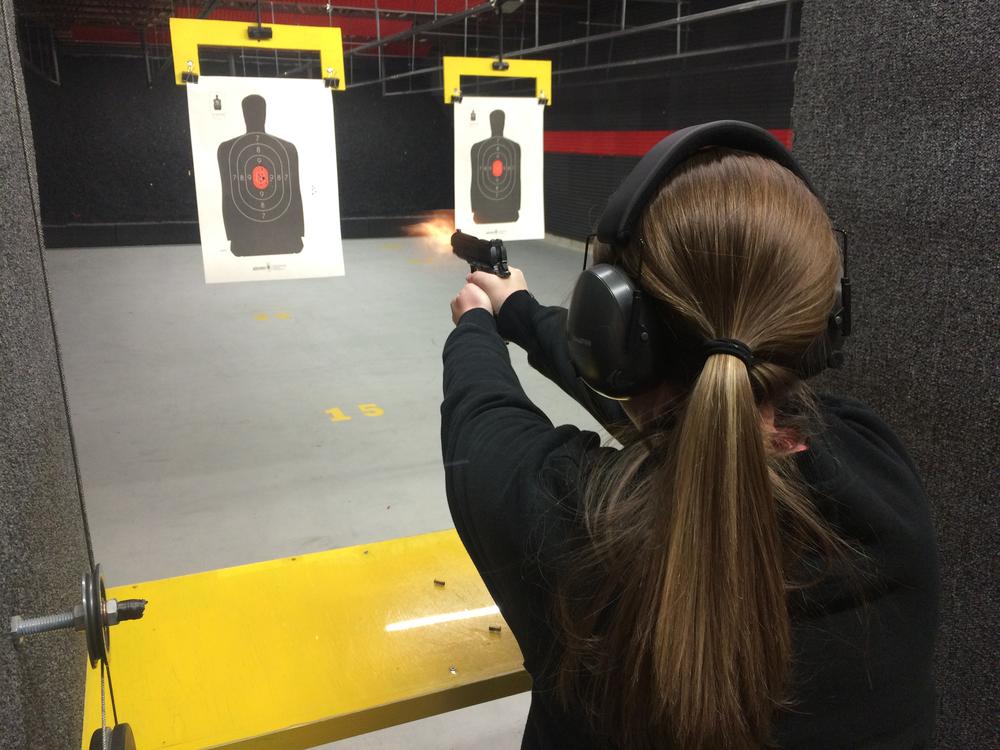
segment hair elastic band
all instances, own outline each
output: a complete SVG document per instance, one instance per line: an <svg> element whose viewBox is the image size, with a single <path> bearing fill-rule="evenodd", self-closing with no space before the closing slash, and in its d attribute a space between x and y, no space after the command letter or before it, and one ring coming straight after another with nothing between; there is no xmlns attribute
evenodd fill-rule
<svg viewBox="0 0 1000 750"><path fill-rule="evenodd" d="M734 339L724 338L708 340L702 345L702 353L706 359L711 356L717 354L725 354L733 356L741 360L746 366L748 370L755 364L755 359L751 350L747 345L740 341Z"/></svg>

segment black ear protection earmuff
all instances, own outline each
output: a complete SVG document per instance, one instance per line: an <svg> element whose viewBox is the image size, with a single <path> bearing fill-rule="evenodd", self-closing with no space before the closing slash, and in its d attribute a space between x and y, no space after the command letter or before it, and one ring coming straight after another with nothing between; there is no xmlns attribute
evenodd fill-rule
<svg viewBox="0 0 1000 750"><path fill-rule="evenodd" d="M612 398L625 398L639 394L663 379L675 362L678 351L691 344L680 340L662 321L654 304L621 266L601 262L583 272L575 284L567 320L567 332L570 355L581 378L595 391ZM753 153L775 161L799 177L812 192L816 193L801 167L779 141L764 129L742 121L724 120L684 128L663 139L646 154L610 198L597 226L597 239L617 251L636 240L642 250L643 239L634 236L641 213L671 172L695 152L707 147L725 147ZM829 367L839 367L843 360L842 345L851 330L850 284L847 272L846 235L842 234L843 274L825 332L815 339L797 362L777 362L794 370L803 380Z"/></svg>
<svg viewBox="0 0 1000 750"><path fill-rule="evenodd" d="M620 267L609 264L599 264L582 273L574 288L567 324L570 354L578 373L588 385L599 392L613 398L636 394L652 385L663 372L658 359L666 348L662 327L656 317L655 311L633 281Z"/></svg>

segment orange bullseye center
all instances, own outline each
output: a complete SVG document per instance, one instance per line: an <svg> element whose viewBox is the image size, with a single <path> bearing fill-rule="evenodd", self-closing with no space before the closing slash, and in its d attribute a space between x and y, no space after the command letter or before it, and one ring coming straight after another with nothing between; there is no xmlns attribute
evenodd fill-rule
<svg viewBox="0 0 1000 750"><path fill-rule="evenodd" d="M495 159L492 163L491 167L493 176L498 178L502 175L504 171L504 167L503 162L499 159Z"/></svg>
<svg viewBox="0 0 1000 750"><path fill-rule="evenodd" d="M268 169L261 165L257 165L252 171L252 181L255 187L260 190L264 189L269 185L270 177Z"/></svg>

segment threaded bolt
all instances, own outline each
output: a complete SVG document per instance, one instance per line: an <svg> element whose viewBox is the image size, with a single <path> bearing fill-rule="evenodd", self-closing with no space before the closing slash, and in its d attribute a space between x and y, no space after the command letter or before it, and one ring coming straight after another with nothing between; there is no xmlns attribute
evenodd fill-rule
<svg viewBox="0 0 1000 750"><path fill-rule="evenodd" d="M11 635L16 638L24 637L40 633L66 629L73 629L75 624L74 614L70 612L60 614L29 618L11 617Z"/></svg>
<svg viewBox="0 0 1000 750"><path fill-rule="evenodd" d="M31 635L65 629L83 630L85 621L82 605L76 605L73 612L29 618L15 616L10 619L10 633L13 639L20 639ZM117 624L122 621L141 619L148 601L141 599L130 599L119 601L112 599L105 602L106 609L101 625L105 627Z"/></svg>

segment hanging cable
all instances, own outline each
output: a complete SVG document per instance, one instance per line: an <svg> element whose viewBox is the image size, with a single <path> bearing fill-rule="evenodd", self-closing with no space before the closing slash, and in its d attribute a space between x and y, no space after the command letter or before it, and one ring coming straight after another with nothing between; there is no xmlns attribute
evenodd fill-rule
<svg viewBox="0 0 1000 750"><path fill-rule="evenodd" d="M116 705L116 701L112 682L110 666L109 662L105 658L104 663L104 667L107 672L108 690L111 702L113 716L115 727L120 723L118 717Z"/></svg>
<svg viewBox="0 0 1000 750"><path fill-rule="evenodd" d="M279 58L278 53L276 47L274 50L274 58L276 69L275 75L280 77L280 69ZM274 3L270 1L271 22L273 26L276 22L275 20Z"/></svg>
<svg viewBox="0 0 1000 750"><path fill-rule="evenodd" d="M273 34L273 29L269 27L263 27L262 22L261 0L257 0L256 5L256 9L257 25L248 27L248 37L257 41L271 39Z"/></svg>
<svg viewBox="0 0 1000 750"><path fill-rule="evenodd" d="M496 11L499 19L498 42L498 59L494 62L492 66L494 70L505 70L509 69L509 64L503 60L504 23L504 13L499 3Z"/></svg>

